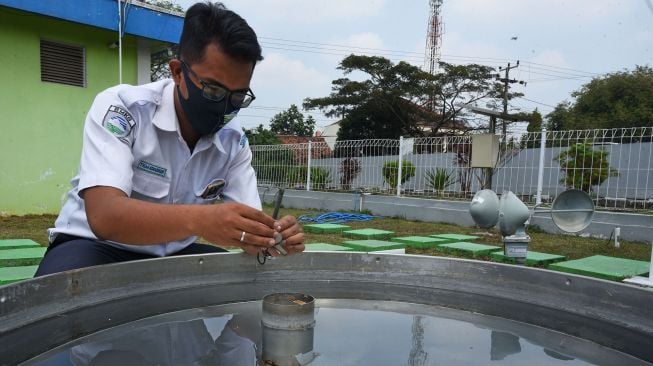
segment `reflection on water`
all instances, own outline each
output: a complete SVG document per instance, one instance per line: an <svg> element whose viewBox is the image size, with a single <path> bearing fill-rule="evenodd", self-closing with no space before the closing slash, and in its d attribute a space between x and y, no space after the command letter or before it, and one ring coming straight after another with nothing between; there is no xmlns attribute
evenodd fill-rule
<svg viewBox="0 0 653 366"><path fill-rule="evenodd" d="M315 319L313 351L311 357L298 358L296 365L304 365L305 360L312 360L309 365L411 365L546 365L639 364L637 360L589 342L525 324L456 310L413 304L356 300L318 300ZM120 365L211 365L254 366L261 355L261 302L248 302L185 311L145 319L106 330L76 341L65 348L55 350L34 360L30 365Z"/></svg>

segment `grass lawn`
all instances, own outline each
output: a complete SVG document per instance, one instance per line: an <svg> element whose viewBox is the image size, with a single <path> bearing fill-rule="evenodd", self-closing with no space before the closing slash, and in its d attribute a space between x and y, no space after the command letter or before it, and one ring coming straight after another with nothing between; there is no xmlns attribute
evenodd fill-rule
<svg viewBox="0 0 653 366"><path fill-rule="evenodd" d="M596 255L602 255L649 261L651 253L651 245L635 242L621 241L621 248L614 248L613 243L603 239L586 238L568 235L556 235L540 232L531 228L528 232L532 239L529 250L567 256L571 260ZM501 238L496 230L488 230L464 227L448 224L413 221L397 218L381 218L366 222L351 222L345 223L354 229L371 228L394 231L396 236L413 236L450 233L476 235L482 237L474 242L501 246ZM27 215L25 216L0 216L0 239L9 239L24 238L31 239L42 245L47 245L46 229L53 225L56 215ZM340 244L347 239L338 234L322 234L306 233L306 243L315 243L319 242L335 244ZM456 256L429 249L417 249L407 248L407 253L440 256ZM305 214L319 214L319 211L282 208L279 214L299 216ZM272 206L263 207L268 214L272 214ZM489 259L483 256L479 259Z"/></svg>

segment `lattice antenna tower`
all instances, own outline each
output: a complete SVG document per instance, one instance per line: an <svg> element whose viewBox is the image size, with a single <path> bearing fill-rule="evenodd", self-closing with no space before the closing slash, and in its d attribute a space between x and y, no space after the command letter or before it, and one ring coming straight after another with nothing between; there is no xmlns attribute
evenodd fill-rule
<svg viewBox="0 0 653 366"><path fill-rule="evenodd" d="M438 63L441 58L441 48L443 29L443 24L441 16L441 8L444 0L429 0L430 6L430 14L427 29L427 35L425 55L425 69L429 71L431 74L435 74L439 68Z"/></svg>

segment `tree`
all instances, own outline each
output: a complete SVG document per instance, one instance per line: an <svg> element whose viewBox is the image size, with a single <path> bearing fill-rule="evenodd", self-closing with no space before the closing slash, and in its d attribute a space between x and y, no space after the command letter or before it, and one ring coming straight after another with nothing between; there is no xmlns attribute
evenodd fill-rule
<svg viewBox="0 0 653 366"><path fill-rule="evenodd" d="M307 136L312 136L315 128L315 119L310 115L305 119L303 114L298 109L296 105L292 104L289 109L276 114L270 121L270 128L273 133L284 135Z"/></svg>
<svg viewBox="0 0 653 366"><path fill-rule="evenodd" d="M276 135L276 134L271 131L264 128L262 124L254 129L246 129L245 133L249 141L249 145L274 145L281 144L281 142Z"/></svg>
<svg viewBox="0 0 653 366"><path fill-rule="evenodd" d="M604 182L609 176L618 176L618 171L610 167L608 158L609 152L602 150L595 150L589 142L583 142L571 146L566 150L562 152L554 159L559 162L561 170L566 174L560 181L568 188L574 188L587 191L592 191L594 186L597 186Z"/></svg>
<svg viewBox="0 0 653 366"><path fill-rule="evenodd" d="M440 110L439 116L433 122L431 135L436 135L440 127L457 120L468 120L464 107L465 104L472 104L483 99L488 99L496 104L498 99L503 97L503 84L492 81L494 68L477 64L461 65L455 65L444 62L440 62L441 73L435 75L435 83L432 90L436 105ZM508 99L523 95L519 93L508 93Z"/></svg>
<svg viewBox="0 0 653 366"><path fill-rule="evenodd" d="M527 133L523 134L521 138L520 145L521 148L531 148L540 146L540 135L534 134L540 132L542 128L542 123L543 121L542 116L537 107L533 112L529 113L519 113L523 120L528 122L527 129Z"/></svg>
<svg viewBox="0 0 653 366"><path fill-rule="evenodd" d="M156 81L171 78L171 73L168 64L169 62L174 56L175 51L171 48L164 48L164 49L154 52L150 56L150 77L152 82Z"/></svg>
<svg viewBox="0 0 653 366"><path fill-rule="evenodd" d="M565 130L565 125L569 125L569 121L571 120L571 110L570 112L572 106L570 102L565 101L558 104L552 112L546 115L547 123L547 130L552 131L560 131Z"/></svg>
<svg viewBox="0 0 653 366"><path fill-rule="evenodd" d="M166 0L137 0L143 2L144 2L148 4L163 8L165 9L183 13L184 11L183 7L176 3L176 1Z"/></svg>
<svg viewBox="0 0 653 366"><path fill-rule="evenodd" d="M634 70L611 73L594 79L571 94L576 102L566 108L564 104L557 107L551 114L547 115L550 124L555 121L556 126L561 125L565 130L578 129L637 127L644 127L653 126L653 69L648 66L636 66Z"/></svg>
<svg viewBox="0 0 653 366"><path fill-rule="evenodd" d="M317 108L325 112L327 116L341 118L338 140L375 138L382 139L395 139L401 136L420 136L424 133L418 124L428 124L431 128L431 134L436 135L441 127L464 117L462 104L475 102L486 97L496 97L495 86L490 80L492 68L480 65L453 65L441 62L442 74L433 75L405 62L394 64L384 57L351 55L342 60L338 68L346 75L359 70L368 76L365 80L357 81L346 78L335 79L332 83L332 91L329 96L321 98L307 98L304 102L304 108L309 109Z"/></svg>
<svg viewBox="0 0 653 366"><path fill-rule="evenodd" d="M542 123L543 119L541 114L537 108L524 120L528 120L527 132L540 132L542 128Z"/></svg>
<svg viewBox="0 0 653 366"><path fill-rule="evenodd" d="M433 81L433 76L406 62L395 64L383 57L351 55L342 60L338 68L347 75L357 70L368 75L367 80L357 81L346 78L335 79L332 83L332 91L329 96L321 98L307 98L304 102L304 109L320 109L329 117L342 117L337 139L397 138L402 135L418 136L422 133L416 122L434 116L434 113L423 107L426 102L426 92Z"/></svg>

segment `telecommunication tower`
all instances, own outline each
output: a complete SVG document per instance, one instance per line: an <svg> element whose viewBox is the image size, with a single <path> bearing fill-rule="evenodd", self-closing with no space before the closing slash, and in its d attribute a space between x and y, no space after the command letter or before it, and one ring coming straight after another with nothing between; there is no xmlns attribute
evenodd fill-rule
<svg viewBox="0 0 653 366"><path fill-rule="evenodd" d="M434 74L438 69L438 63L441 57L441 48L443 29L443 23L441 17L441 8L444 0L429 0L430 6L430 14L427 29L427 35L425 55L425 69Z"/></svg>

